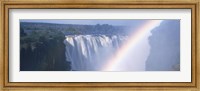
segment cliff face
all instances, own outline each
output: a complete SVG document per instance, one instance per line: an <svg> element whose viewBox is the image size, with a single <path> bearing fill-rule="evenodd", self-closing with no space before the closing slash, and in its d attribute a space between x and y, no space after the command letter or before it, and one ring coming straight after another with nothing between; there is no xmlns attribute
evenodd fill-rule
<svg viewBox="0 0 200 91"><path fill-rule="evenodd" d="M63 34L56 31L52 31L48 32L44 31L45 32L34 32L34 33L27 36L25 33L21 32L20 34L24 34L24 35L20 40L20 70L23 71L59 71L70 70L70 63L66 61L65 54L65 46L63 42L63 41L65 38L65 36ZM23 31L22 29L21 31Z"/></svg>
<svg viewBox="0 0 200 91"><path fill-rule="evenodd" d="M63 42L65 39L65 35L76 35L83 34L81 35L96 34L126 34L125 32L121 32L123 31L125 27L121 26L114 26L106 24L100 25L99 24L95 25L83 25L65 24L61 24L41 23L20 22L20 70L23 71L58 71L71 70L71 62L69 62L68 58L66 58L65 54L66 48L65 50L65 45Z"/></svg>
<svg viewBox="0 0 200 91"><path fill-rule="evenodd" d="M152 36L149 37L149 43L151 47L150 54L148 58L147 57L146 66L146 70L149 71L179 71L180 69L180 33L180 22L177 20L171 20L169 21L165 21L161 23L161 25L153 30L152 31Z"/></svg>

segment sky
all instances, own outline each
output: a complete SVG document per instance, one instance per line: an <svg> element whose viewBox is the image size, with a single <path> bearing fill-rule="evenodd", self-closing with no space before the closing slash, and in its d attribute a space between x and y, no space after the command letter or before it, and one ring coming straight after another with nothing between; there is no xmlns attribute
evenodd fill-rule
<svg viewBox="0 0 200 91"><path fill-rule="evenodd" d="M137 71L144 71L146 66L145 63L151 52L150 53L151 46L149 43L149 37L151 36L156 36L156 38L156 41L154 38L154 43L157 44L161 44L158 42L165 40L167 43L166 39L170 40L170 42L176 40L180 41L179 40L179 32L177 32L177 33L176 37L172 40L169 39L172 34L174 34L172 30L174 29L178 31L179 31L179 26L175 25L176 26L172 26L178 21L180 24L179 20L174 21L172 21L169 23L165 23L164 24L165 20L132 20L116 19L112 20L106 19L108 20L96 19L81 19L83 20L77 19L78 20L72 19L65 20L51 19L39 19L41 20L35 19L23 19L19 21L22 22L34 22L47 23L66 24L74 24L87 25L106 24L117 26L131 26L130 31L130 35L127 41L125 41L123 45L116 52L113 56L114 57L108 58L107 62L103 67L102 71L130 71L128 70ZM159 33L157 36L156 35L152 35L151 31L159 26ZM161 53L166 51L162 51L155 49L157 53ZM174 50L170 50L169 54L173 54ZM163 59L170 59L165 54L166 58L160 58ZM168 31L165 33L166 29ZM171 49L173 49L173 45ZM166 48L168 47L164 47L162 48ZM179 42L174 42L177 43ZM168 46L170 45L165 45Z"/></svg>
<svg viewBox="0 0 200 91"><path fill-rule="evenodd" d="M113 20L109 19L103 19L105 20L101 19L71 19L63 20L65 19L60 20L56 19L39 19L41 20L37 19L21 19L20 22L36 22L45 23L49 23L64 24L74 24L89 25L103 24L107 24L117 26L133 26L133 25L137 26L144 23L144 22L148 20L136 20L134 19L135 20L128 19L130 20L124 19L117 19Z"/></svg>

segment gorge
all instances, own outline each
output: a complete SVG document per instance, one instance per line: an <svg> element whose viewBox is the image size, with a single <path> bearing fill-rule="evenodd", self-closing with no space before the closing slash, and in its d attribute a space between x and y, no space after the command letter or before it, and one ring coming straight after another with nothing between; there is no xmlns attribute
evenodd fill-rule
<svg viewBox="0 0 200 91"><path fill-rule="evenodd" d="M160 25L156 27L152 27L149 31L141 31L137 33L136 28L133 28L131 33L127 27L121 26L114 26L106 24L98 25L84 25L62 24L36 23L20 22L20 70L23 71L179 71L180 69L180 21L176 20L164 20ZM150 27L147 22L147 26L142 26L137 30L143 30L143 28Z"/></svg>

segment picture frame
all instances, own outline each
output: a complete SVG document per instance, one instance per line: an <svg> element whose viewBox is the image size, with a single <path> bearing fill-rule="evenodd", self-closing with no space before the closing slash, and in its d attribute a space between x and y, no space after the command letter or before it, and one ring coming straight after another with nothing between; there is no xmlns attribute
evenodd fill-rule
<svg viewBox="0 0 200 91"><path fill-rule="evenodd" d="M200 64L198 55L199 51L198 43L199 39L199 32L198 34L199 28L199 1L194 0L188 1L177 1L173 2L163 1L162 2L158 1L143 1L145 2L132 1L128 2L128 1L123 2L121 1L94 1L96 2L88 1L79 2L67 1L60 1L56 2L44 1L8 1L4 0L6 1L1 1L1 41L1 54L2 54L0 63L1 71L0 73L1 77L0 82L1 87L0 85L1 90L5 90L5 91L9 90L13 91L20 90L49 90L53 89L58 90L109 90L142 90L140 91L147 90L151 90L158 91L163 90L176 91L180 90L185 91L196 91L200 90L199 87L199 70L199 64ZM9 82L9 9L67 9L65 8L70 9L191 9L191 23L192 30L191 28L192 38L192 55L191 78L191 82L135 82L81 82L27 82Z"/></svg>

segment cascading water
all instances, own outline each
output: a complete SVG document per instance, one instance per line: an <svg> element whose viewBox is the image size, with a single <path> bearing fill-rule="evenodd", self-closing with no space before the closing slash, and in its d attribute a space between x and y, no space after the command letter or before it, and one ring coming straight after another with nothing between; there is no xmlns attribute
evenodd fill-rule
<svg viewBox="0 0 200 91"><path fill-rule="evenodd" d="M104 63L105 64L109 57L114 55L115 51L119 48L122 43L127 40L127 36L111 35L68 35L67 37L66 35L66 40L64 42L66 46L66 60L71 62L71 66L72 70L79 71L90 71L101 70L101 69Z"/></svg>

